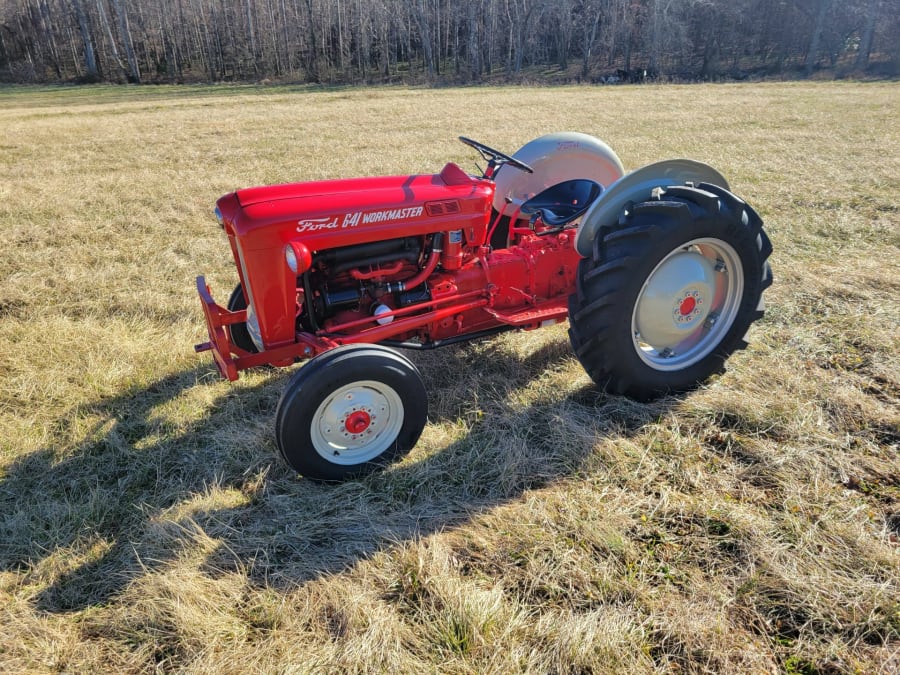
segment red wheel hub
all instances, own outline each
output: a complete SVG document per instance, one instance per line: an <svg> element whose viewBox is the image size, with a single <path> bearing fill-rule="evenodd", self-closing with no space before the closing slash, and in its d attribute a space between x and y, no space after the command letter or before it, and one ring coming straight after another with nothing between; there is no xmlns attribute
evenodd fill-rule
<svg viewBox="0 0 900 675"><path fill-rule="evenodd" d="M369 414L364 411L355 411L346 418L345 427L348 432L352 434L359 434L365 431L370 426L371 420Z"/></svg>
<svg viewBox="0 0 900 675"><path fill-rule="evenodd" d="M688 296L682 301L680 305L679 310L682 316L687 316L691 314L694 310L696 306L696 299L692 296Z"/></svg>

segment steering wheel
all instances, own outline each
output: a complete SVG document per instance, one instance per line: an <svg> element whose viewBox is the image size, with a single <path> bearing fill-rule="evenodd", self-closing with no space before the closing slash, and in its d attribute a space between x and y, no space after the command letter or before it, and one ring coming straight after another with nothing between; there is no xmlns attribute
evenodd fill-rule
<svg viewBox="0 0 900 675"><path fill-rule="evenodd" d="M534 174L534 170L529 165L479 142L463 136L459 136L459 140L465 144L473 148L481 154L482 158L489 162L489 167L495 166L499 167L504 165L508 165L525 172Z"/></svg>

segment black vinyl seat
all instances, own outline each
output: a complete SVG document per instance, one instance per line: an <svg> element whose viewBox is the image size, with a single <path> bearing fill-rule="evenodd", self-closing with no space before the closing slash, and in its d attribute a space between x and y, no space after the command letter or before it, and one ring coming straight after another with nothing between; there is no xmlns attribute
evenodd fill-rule
<svg viewBox="0 0 900 675"><path fill-rule="evenodd" d="M521 206L520 213L527 216L540 217L544 224L553 227L563 227L581 216L603 191L603 186L596 182L588 179L574 179L559 183L547 188L527 201Z"/></svg>

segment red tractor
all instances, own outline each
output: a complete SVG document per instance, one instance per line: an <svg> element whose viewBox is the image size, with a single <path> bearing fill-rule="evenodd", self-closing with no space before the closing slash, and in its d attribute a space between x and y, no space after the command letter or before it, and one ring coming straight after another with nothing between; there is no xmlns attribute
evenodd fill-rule
<svg viewBox="0 0 900 675"><path fill-rule="evenodd" d="M459 139L479 152L487 164L482 176L472 176L450 162L437 174L364 178L278 185L237 190L218 199L215 213L229 240L240 281L224 308L214 301L203 277L196 279L210 338L195 350L211 352L222 376L234 381L242 369L263 365L284 366L310 358L291 378L276 408L276 440L283 459L303 476L330 481L361 475L404 455L416 444L427 419L427 395L416 366L396 349L429 349L513 329L530 330L569 319L571 346L591 378L605 390L643 400L690 388L722 368L730 354L743 346L748 327L763 314L762 292L773 281L767 259L772 249L756 211L728 190L726 179L709 166L689 160L665 160L626 175L618 156L601 140L579 133L557 133L535 139L510 156L467 138Z"/></svg>

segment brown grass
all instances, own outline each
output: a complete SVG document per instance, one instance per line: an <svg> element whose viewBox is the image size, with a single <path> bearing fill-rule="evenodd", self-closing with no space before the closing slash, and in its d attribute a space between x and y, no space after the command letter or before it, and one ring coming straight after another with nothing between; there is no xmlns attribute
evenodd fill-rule
<svg viewBox="0 0 900 675"><path fill-rule="evenodd" d="M162 88L0 89L0 373L0 671L9 672L358 672L896 672L900 667L900 356L900 217L898 207L900 85L894 84L789 84L673 87L310 90L278 88ZM412 356L425 375L432 410L422 441L405 461L363 481L326 488L298 478L273 458L272 413L289 371L260 371L228 385L191 348L204 334L192 277L203 272L221 299L236 281L226 244L210 213L216 197L239 186L327 177L433 171L450 159L472 167L473 154L454 139L461 133L510 151L543 132L568 129L589 132L610 142L628 167L683 155L710 162L762 213L775 246L768 317L751 331L752 347L731 359L729 372L692 394L644 405L596 392L569 351L564 326Z"/></svg>

